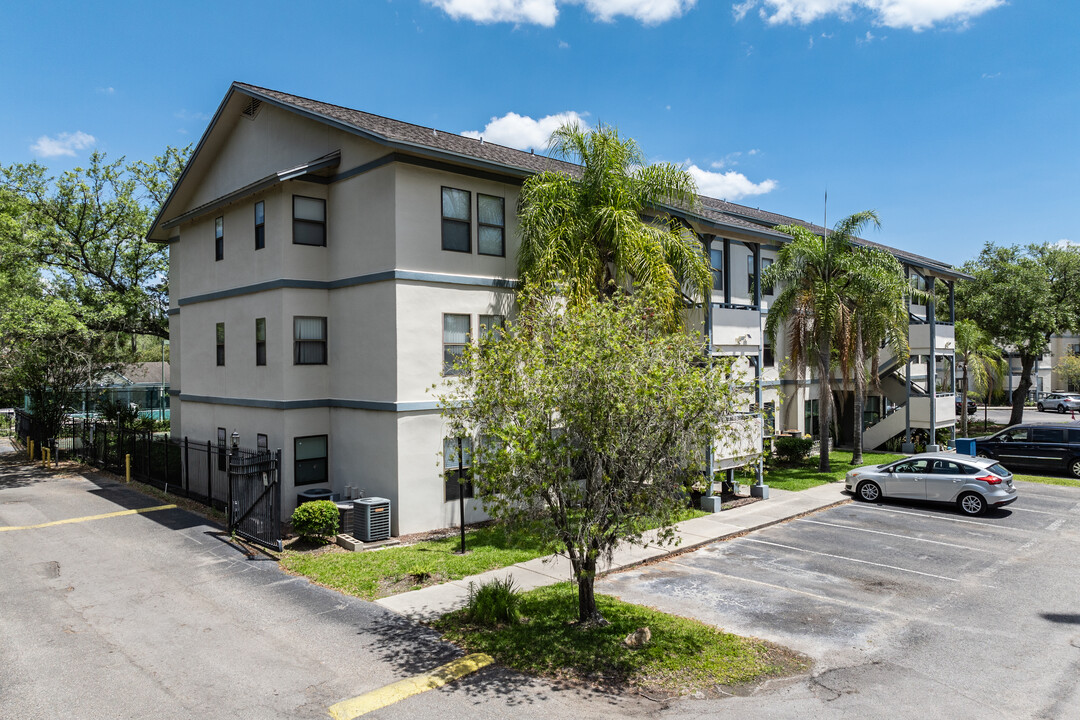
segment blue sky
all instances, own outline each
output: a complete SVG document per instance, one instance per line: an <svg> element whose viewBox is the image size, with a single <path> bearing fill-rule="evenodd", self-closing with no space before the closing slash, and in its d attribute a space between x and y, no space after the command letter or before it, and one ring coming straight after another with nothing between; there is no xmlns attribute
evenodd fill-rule
<svg viewBox="0 0 1080 720"><path fill-rule="evenodd" d="M189 2L181 3L5 3L0 12L0 58L5 112L0 113L0 164L38 159L57 171L76 166L96 147L115 157L144 158L196 140L234 79L454 132L478 132L487 140L525 147L538 144L557 116L575 112L588 123L608 122L638 140L651 159L684 163L695 170L702 192L821 223L826 188L829 220L863 209L877 209L884 225L871 239L956 264L975 256L983 243L1080 242L1072 214L1080 186L1080 3L1045 0L357 0L349 2Z"/></svg>

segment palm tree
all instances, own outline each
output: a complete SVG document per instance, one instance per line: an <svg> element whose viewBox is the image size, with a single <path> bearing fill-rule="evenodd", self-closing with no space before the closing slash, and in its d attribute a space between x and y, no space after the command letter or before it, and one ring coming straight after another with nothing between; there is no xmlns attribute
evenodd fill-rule
<svg viewBox="0 0 1080 720"><path fill-rule="evenodd" d="M621 138L615 128L603 125L589 131L576 124L559 127L552 135L548 146L552 155L581 165L577 176L561 171L545 171L528 178L522 186L518 210L521 226L521 242L518 267L522 286L547 295L562 295L573 305L594 297L610 298L617 288L648 287L656 294L658 307L673 328L679 326L686 303L707 298L711 281L709 264L700 241L663 208L675 206L695 207L697 189L691 176L681 167L669 164L648 164L635 141ZM654 221L642 220L642 212L658 215Z"/></svg>
<svg viewBox="0 0 1080 720"><path fill-rule="evenodd" d="M839 329L837 340L840 350L841 375L846 380L854 375L854 429L852 465L863 463L862 420L867 378L876 385L879 380L877 348L884 342L888 344L899 361L905 362L909 352L907 299L914 291L904 274L902 265L888 252L874 248L858 247L853 254L853 265L845 295L845 321ZM867 356L871 361L868 375L866 366Z"/></svg>
<svg viewBox="0 0 1080 720"><path fill-rule="evenodd" d="M820 421L819 435L820 443L819 472L829 472L829 433L832 416L831 367L835 334L847 313L845 301L853 272L859 269L853 239L868 223L880 228L880 222L875 211L865 211L840 219L833 232L820 237L807 228L797 225L778 226L774 229L792 236L793 240L781 248L774 263L764 272L764 282L783 289L773 302L766 320L766 331L773 343L782 323L787 322L789 346L795 362L796 375L801 381L805 376L808 355L812 352L819 383Z"/></svg>
<svg viewBox="0 0 1080 720"><path fill-rule="evenodd" d="M986 388L986 398L988 403L991 388L999 382L1005 371L1005 364L1000 351L993 343L990 335L981 329L973 320L958 320L955 325L955 344L957 360L962 370L961 393L961 435L968 437L968 426L967 403L969 385L973 383L978 387Z"/></svg>

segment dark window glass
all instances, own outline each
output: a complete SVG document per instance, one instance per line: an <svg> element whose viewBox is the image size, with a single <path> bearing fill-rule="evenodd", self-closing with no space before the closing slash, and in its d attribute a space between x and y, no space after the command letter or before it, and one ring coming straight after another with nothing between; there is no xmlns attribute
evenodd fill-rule
<svg viewBox="0 0 1080 720"><path fill-rule="evenodd" d="M485 339L490 336L497 339L501 336L505 326L505 316L499 315L479 315L479 333L480 339Z"/></svg>
<svg viewBox="0 0 1080 720"><path fill-rule="evenodd" d="M327 364L327 325L325 317L294 317L294 364Z"/></svg>
<svg viewBox="0 0 1080 720"><path fill-rule="evenodd" d="M1073 443L1080 443L1080 429L1068 429L1068 442Z"/></svg>
<svg viewBox="0 0 1080 720"><path fill-rule="evenodd" d="M763 281L761 291L763 296L773 296L774 292L774 287L770 284L768 284ZM765 276L765 270L773 264L773 260L764 258L761 260L762 266L762 271L763 279Z"/></svg>
<svg viewBox="0 0 1080 720"><path fill-rule="evenodd" d="M775 359L772 344L767 335L763 333L765 336L763 339L763 367L773 367L775 364Z"/></svg>
<svg viewBox="0 0 1080 720"><path fill-rule="evenodd" d="M933 474L944 474L955 475L964 474L964 472L958 464L953 462L941 460L934 460Z"/></svg>
<svg viewBox="0 0 1080 720"><path fill-rule="evenodd" d="M769 437L776 435L775 426L775 402L770 401L765 403L764 402L763 415L764 436Z"/></svg>
<svg viewBox="0 0 1080 720"><path fill-rule="evenodd" d="M720 249L710 249L710 256L711 271L713 283L713 290L718 291L723 291L723 251Z"/></svg>
<svg viewBox="0 0 1080 720"><path fill-rule="evenodd" d="M225 366L225 323L221 322L216 324L216 364L219 366Z"/></svg>
<svg viewBox="0 0 1080 720"><path fill-rule="evenodd" d="M442 249L460 252L471 252L471 193L467 191L444 187L442 191Z"/></svg>
<svg viewBox="0 0 1080 720"><path fill-rule="evenodd" d="M268 436L265 434L257 434L257 451L264 452L268 450Z"/></svg>
<svg viewBox="0 0 1080 720"><path fill-rule="evenodd" d="M756 280L755 267L755 259L752 253L751 255L747 257L748 273L748 296L753 299L755 292L755 284Z"/></svg>
<svg viewBox="0 0 1080 720"><path fill-rule="evenodd" d="M223 217L219 217L215 219L215 261L219 261L223 260L223 251L224 247L223 236Z"/></svg>
<svg viewBox="0 0 1080 720"><path fill-rule="evenodd" d="M460 374L461 370L454 367L462 355L471 335L471 315L445 314L443 318L443 342L444 346L443 367L443 375L455 375Z"/></svg>
<svg viewBox="0 0 1080 720"><path fill-rule="evenodd" d="M227 467L226 428L217 428L217 465L219 471L225 471Z"/></svg>
<svg viewBox="0 0 1080 720"><path fill-rule="evenodd" d="M1031 436L1032 442L1049 443L1053 443L1057 444L1065 442L1065 433L1064 429L1035 427L1031 429Z"/></svg>
<svg viewBox="0 0 1080 720"><path fill-rule="evenodd" d="M471 477L471 464L472 442L471 438L462 438L461 443L461 452L459 456L459 438L444 438L444 461L445 481L444 486L445 490L444 497L445 501L459 500L463 490L465 498L474 498L474 489Z"/></svg>
<svg viewBox="0 0 1080 720"><path fill-rule="evenodd" d="M255 204L254 214L255 227L255 249L257 250L265 248L265 225L264 202L260 201Z"/></svg>
<svg viewBox="0 0 1080 720"><path fill-rule="evenodd" d="M256 366L262 366L266 365L266 323L265 318L257 318L255 321L256 347Z"/></svg>
<svg viewBox="0 0 1080 720"><path fill-rule="evenodd" d="M324 435L294 438L294 485L325 483L328 479L328 465L327 458L328 436Z"/></svg>
<svg viewBox="0 0 1080 720"><path fill-rule="evenodd" d="M293 195L293 243L312 246L326 246L326 201L322 199Z"/></svg>
<svg viewBox="0 0 1080 720"><path fill-rule="evenodd" d="M478 254L498 256L505 256L505 229L504 198L479 194L477 198L478 214Z"/></svg>
<svg viewBox="0 0 1080 720"><path fill-rule="evenodd" d="M819 403L818 399L811 399L806 401L804 416L804 433L809 434L816 438L819 432L820 424Z"/></svg>

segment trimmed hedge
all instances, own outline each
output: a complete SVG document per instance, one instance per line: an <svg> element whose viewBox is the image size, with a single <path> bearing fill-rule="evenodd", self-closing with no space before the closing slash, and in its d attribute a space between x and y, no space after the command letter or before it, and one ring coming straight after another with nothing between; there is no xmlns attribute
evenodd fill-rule
<svg viewBox="0 0 1080 720"><path fill-rule="evenodd" d="M306 539L320 539L336 535L340 517L338 508L334 502L327 500L304 502L296 508L291 517L292 527L297 534Z"/></svg>
<svg viewBox="0 0 1080 720"><path fill-rule="evenodd" d="M787 464L793 464L799 462L808 458L814 442L813 438L807 437L801 437L783 436L775 438L774 443L774 452L777 459L780 463Z"/></svg>

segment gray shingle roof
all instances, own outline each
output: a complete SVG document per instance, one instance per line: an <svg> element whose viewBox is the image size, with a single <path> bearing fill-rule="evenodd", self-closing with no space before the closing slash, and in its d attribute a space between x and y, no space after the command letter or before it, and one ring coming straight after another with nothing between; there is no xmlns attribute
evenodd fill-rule
<svg viewBox="0 0 1080 720"><path fill-rule="evenodd" d="M499 166L523 176L545 171L565 172L577 178L581 167L572 163L452 133L418 125L245 83L235 82L233 87L247 94L346 126L388 144L436 151ZM699 196L699 207L692 213L712 223L736 227L782 240L789 237L771 229L778 225L802 225L817 234L824 234L824 227L803 220L705 196ZM886 250L902 260L964 276L949 264L863 239L857 238L859 244Z"/></svg>

